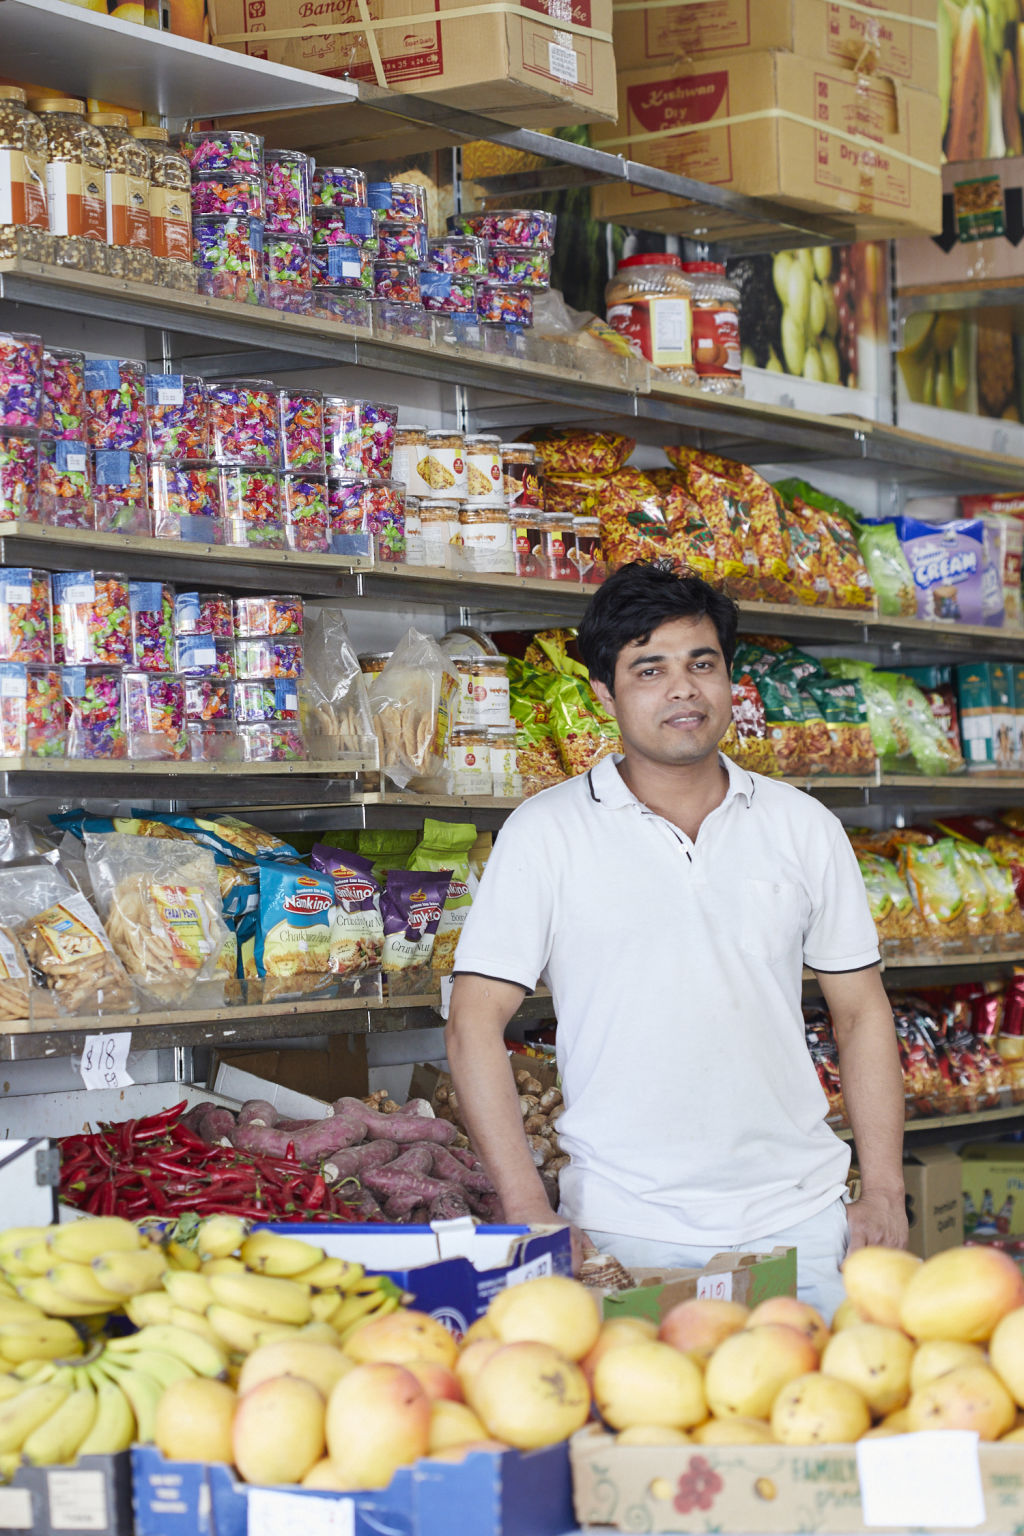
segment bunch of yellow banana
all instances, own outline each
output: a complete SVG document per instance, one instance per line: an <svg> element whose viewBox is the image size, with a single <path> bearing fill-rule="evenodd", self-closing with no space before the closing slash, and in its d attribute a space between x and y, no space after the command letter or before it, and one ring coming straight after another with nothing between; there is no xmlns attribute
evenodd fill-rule
<svg viewBox="0 0 1024 1536"><path fill-rule="evenodd" d="M122 1309L126 1298L155 1287L168 1267L169 1258L159 1245L148 1241L133 1223L116 1217L85 1219L49 1227L16 1227L0 1233L0 1304L17 1298L31 1306L38 1315L53 1319L102 1317ZM4 1344L3 1324L0 1320L0 1359L16 1362L28 1356L12 1356Z"/></svg>

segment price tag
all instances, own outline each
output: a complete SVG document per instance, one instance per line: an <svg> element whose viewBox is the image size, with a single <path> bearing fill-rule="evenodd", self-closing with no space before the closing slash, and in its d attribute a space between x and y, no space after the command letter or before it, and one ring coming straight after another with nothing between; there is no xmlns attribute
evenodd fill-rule
<svg viewBox="0 0 1024 1536"><path fill-rule="evenodd" d="M718 1274L701 1274L697 1280L697 1299L705 1299L732 1300L733 1294L733 1273L730 1271Z"/></svg>
<svg viewBox="0 0 1024 1536"><path fill-rule="evenodd" d="M120 389L120 365L116 359L95 359L86 362L84 372L85 387L87 391L94 390Z"/></svg>
<svg viewBox="0 0 1024 1536"><path fill-rule="evenodd" d="M86 1088L91 1090L130 1086L134 1081L127 1069L127 1060L131 1045L131 1031L87 1035L80 1065L80 1073Z"/></svg>
<svg viewBox="0 0 1024 1536"><path fill-rule="evenodd" d="M72 1470L68 1471L51 1471L47 1473L47 1488L49 1504L50 1526L53 1531L105 1531L108 1525L107 1500L104 1476L101 1471Z"/></svg>
<svg viewBox="0 0 1024 1536"><path fill-rule="evenodd" d="M249 225L250 244L253 251L262 253L264 246L264 226L263 221L252 219Z"/></svg>
<svg viewBox="0 0 1024 1536"><path fill-rule="evenodd" d="M856 1448L864 1524L892 1531L902 1527L967 1529L985 1523L986 1509L978 1456L978 1436L975 1432L944 1430L857 1442Z"/></svg>
<svg viewBox="0 0 1024 1536"><path fill-rule="evenodd" d="M0 1528L6 1531L26 1530L30 1532L34 1527L31 1490L27 1488L2 1487L0 1491Z"/></svg>
<svg viewBox="0 0 1024 1536"><path fill-rule="evenodd" d="M193 514L181 514L179 522L179 532L181 541L211 544L218 543L216 535L220 525L219 518Z"/></svg>
<svg viewBox="0 0 1024 1536"><path fill-rule="evenodd" d="M95 584L92 572L88 572L63 572L55 573L52 578L53 598L55 602L74 606L95 602Z"/></svg>
<svg viewBox="0 0 1024 1536"><path fill-rule="evenodd" d="M58 472L63 473L85 473L87 465L86 452L84 445L78 442L60 439L55 442L55 461Z"/></svg>
<svg viewBox="0 0 1024 1536"><path fill-rule="evenodd" d="M179 374L152 374L146 376L146 388L147 402L158 406L181 405L184 401L183 376Z"/></svg>
<svg viewBox="0 0 1024 1536"><path fill-rule="evenodd" d="M549 1252L508 1271L506 1278L506 1288L543 1276L554 1274L552 1257Z"/></svg>
<svg viewBox="0 0 1024 1536"><path fill-rule="evenodd" d="M31 572L28 568L6 568L0 572L0 597L8 604L30 604L32 599Z"/></svg>
<svg viewBox="0 0 1024 1536"><path fill-rule="evenodd" d="M449 1016L452 993L455 979L454 974L441 975L440 982L440 1004L439 1011L442 1018L447 1021Z"/></svg>
<svg viewBox="0 0 1024 1536"><path fill-rule="evenodd" d="M327 253L328 261L328 276L332 279L355 279L360 276L361 268L361 261L358 253L349 248L340 246L330 246Z"/></svg>
<svg viewBox="0 0 1024 1536"><path fill-rule="evenodd" d="M123 488L129 486L131 473L131 462L129 450L106 449L95 451L95 481L97 485L105 485Z"/></svg>
<svg viewBox="0 0 1024 1536"><path fill-rule="evenodd" d="M352 1498L327 1498L253 1487L248 1492L247 1536L355 1536L355 1507Z"/></svg>
<svg viewBox="0 0 1024 1536"><path fill-rule="evenodd" d="M63 693L67 696L73 698L83 698L85 693L85 666L74 665L61 668Z"/></svg>
<svg viewBox="0 0 1024 1536"><path fill-rule="evenodd" d="M298 708L298 702L296 685L293 681L285 679L276 679L275 684L275 710L283 712L295 712Z"/></svg>
<svg viewBox="0 0 1024 1536"><path fill-rule="evenodd" d="M452 277L451 273L427 271L423 270L420 275L421 289L421 295L427 297L443 301L450 297L452 286Z"/></svg>
<svg viewBox="0 0 1024 1536"><path fill-rule="evenodd" d="M217 658L215 643L212 636L203 634L182 637L177 643L177 670L187 672L202 673L215 667Z"/></svg>
<svg viewBox="0 0 1024 1536"><path fill-rule="evenodd" d="M370 239L374 233L374 217L372 208L346 206L343 210L343 220L346 233L362 240Z"/></svg>
<svg viewBox="0 0 1024 1536"><path fill-rule="evenodd" d="M25 665L16 663L2 663L0 667L0 698L9 699L25 699L27 695L27 675Z"/></svg>

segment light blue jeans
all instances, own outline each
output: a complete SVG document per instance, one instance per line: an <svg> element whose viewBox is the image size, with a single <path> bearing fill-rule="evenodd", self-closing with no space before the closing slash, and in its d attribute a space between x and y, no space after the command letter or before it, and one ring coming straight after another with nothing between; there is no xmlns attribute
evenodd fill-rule
<svg viewBox="0 0 1024 1536"><path fill-rule="evenodd" d="M769 1252L776 1246L797 1247L798 1298L813 1305L830 1321L844 1294L839 1267L845 1257L849 1236L846 1206L842 1200L838 1200L818 1214L789 1228L739 1244L691 1247L589 1230L588 1236L600 1252L612 1254L627 1268L703 1268L717 1252Z"/></svg>

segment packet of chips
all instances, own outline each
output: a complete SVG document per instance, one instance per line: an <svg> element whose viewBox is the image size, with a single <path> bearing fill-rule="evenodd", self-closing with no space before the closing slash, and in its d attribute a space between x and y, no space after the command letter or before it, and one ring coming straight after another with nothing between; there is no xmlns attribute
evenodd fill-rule
<svg viewBox="0 0 1024 1536"><path fill-rule="evenodd" d="M449 884L448 874L400 870L388 872L381 905L384 931L383 964L390 994L406 996L433 990L435 984L431 963L435 936L440 922Z"/></svg>
<svg viewBox="0 0 1024 1536"><path fill-rule="evenodd" d="M381 889L372 872L371 859L324 844L315 844L311 854L312 868L330 876L334 887L334 907L331 915L329 968L342 978L378 976L381 971L383 946L383 925L380 907Z"/></svg>
<svg viewBox="0 0 1024 1536"><path fill-rule="evenodd" d="M333 881L329 876L299 864L260 862L260 894L252 958L261 981L263 1001L331 995L336 989L336 977L330 966L331 915L335 902Z"/></svg>
<svg viewBox="0 0 1024 1536"><path fill-rule="evenodd" d="M436 933L431 962L434 972L446 974L453 970L456 948L473 899L469 884L470 876L469 855L478 834L473 824L447 823L425 817L422 840L409 860L409 870L447 873L450 878L443 911Z"/></svg>

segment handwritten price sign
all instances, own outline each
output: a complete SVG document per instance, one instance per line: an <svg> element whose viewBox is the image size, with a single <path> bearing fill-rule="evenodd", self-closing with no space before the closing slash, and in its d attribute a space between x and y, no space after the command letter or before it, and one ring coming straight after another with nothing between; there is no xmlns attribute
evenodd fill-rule
<svg viewBox="0 0 1024 1536"><path fill-rule="evenodd" d="M733 1290L733 1276L731 1272L717 1274L702 1275L697 1278L697 1297L703 1299L732 1300Z"/></svg>
<svg viewBox="0 0 1024 1536"><path fill-rule="evenodd" d="M118 1088L131 1085L134 1081L127 1069L127 1060L131 1045L131 1032L87 1035L80 1065L80 1074L86 1089L95 1090Z"/></svg>

